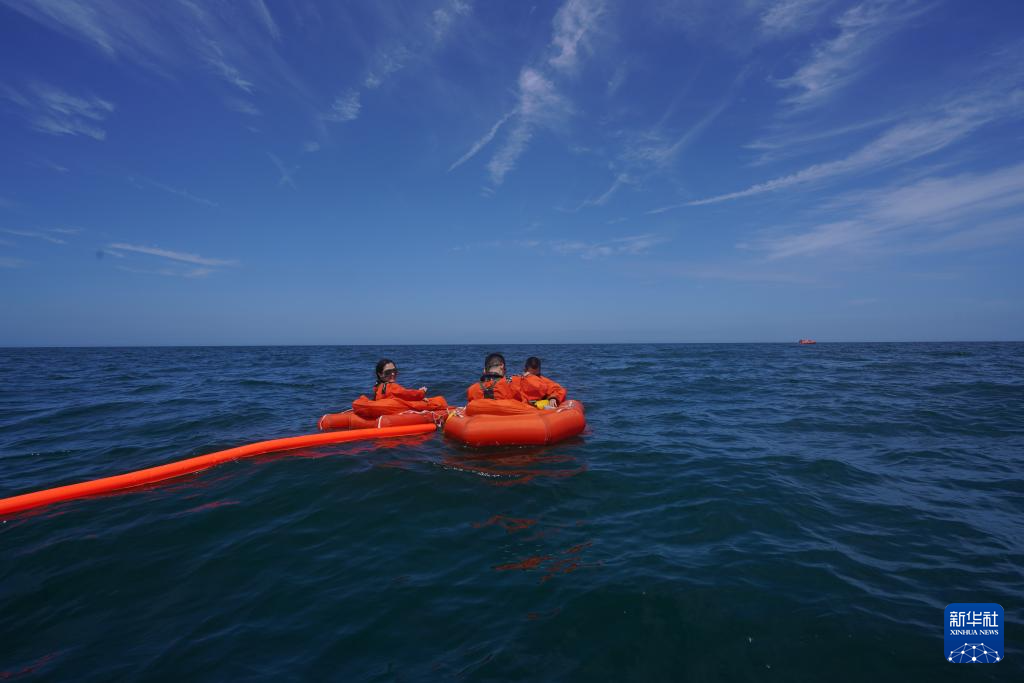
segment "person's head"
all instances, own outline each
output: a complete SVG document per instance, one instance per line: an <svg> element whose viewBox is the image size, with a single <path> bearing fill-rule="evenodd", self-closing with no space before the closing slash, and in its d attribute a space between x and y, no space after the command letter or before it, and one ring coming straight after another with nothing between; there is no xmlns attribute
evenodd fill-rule
<svg viewBox="0 0 1024 683"><path fill-rule="evenodd" d="M541 375L541 360L537 357L529 357L524 364L524 372L528 374L537 375Z"/></svg>
<svg viewBox="0 0 1024 683"><path fill-rule="evenodd" d="M394 362L386 358L382 358L376 365L375 369L377 381L379 383L394 382L397 376L398 370Z"/></svg>
<svg viewBox="0 0 1024 683"><path fill-rule="evenodd" d="M505 360L502 354L498 353L491 353L486 358L484 364L484 372L487 373L505 375Z"/></svg>

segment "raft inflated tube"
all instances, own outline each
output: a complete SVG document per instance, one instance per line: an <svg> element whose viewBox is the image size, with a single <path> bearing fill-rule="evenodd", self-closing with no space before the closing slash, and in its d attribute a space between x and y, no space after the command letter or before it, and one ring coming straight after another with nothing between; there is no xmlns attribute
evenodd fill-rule
<svg viewBox="0 0 1024 683"><path fill-rule="evenodd" d="M323 415L318 422L318 427L321 431L336 430L373 429L419 424L437 424L442 423L448 412L447 410L439 411L409 411L392 415L385 415L372 419L363 418L351 410L340 413Z"/></svg>
<svg viewBox="0 0 1024 683"><path fill-rule="evenodd" d="M200 471L225 462L262 454L368 439L374 439L422 434L435 431L435 425L431 423L387 428L341 431L297 436L263 441L123 474L0 499L0 516L48 505L59 502L141 486Z"/></svg>
<svg viewBox="0 0 1024 683"><path fill-rule="evenodd" d="M530 405L512 400L477 399L470 402L464 410L458 410L447 419L444 425L445 436L475 447L504 446L536 446L552 444L578 435L584 431L586 424L583 405L576 400L568 400L554 409L537 409Z"/></svg>

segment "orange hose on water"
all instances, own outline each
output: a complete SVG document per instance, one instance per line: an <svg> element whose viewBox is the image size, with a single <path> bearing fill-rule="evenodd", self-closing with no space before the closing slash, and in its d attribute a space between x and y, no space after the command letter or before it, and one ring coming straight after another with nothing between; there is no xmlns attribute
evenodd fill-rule
<svg viewBox="0 0 1024 683"><path fill-rule="evenodd" d="M137 471L0 499L0 516L60 502L149 484L200 471L231 460L281 451L361 440L421 434L434 431L437 427L433 423L393 427L330 432L290 437L258 442Z"/></svg>

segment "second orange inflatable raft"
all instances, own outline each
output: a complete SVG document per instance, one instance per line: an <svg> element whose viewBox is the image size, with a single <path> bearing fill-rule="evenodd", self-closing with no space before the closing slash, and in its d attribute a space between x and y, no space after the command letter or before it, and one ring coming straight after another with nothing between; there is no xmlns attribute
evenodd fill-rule
<svg viewBox="0 0 1024 683"><path fill-rule="evenodd" d="M555 409L537 409L531 405L511 400L477 399L469 403L465 409L457 409L449 415L444 424L444 432L446 436L475 447L498 446L526 446L551 444L581 434L586 426L583 406L579 401L569 400L561 404Z"/></svg>
<svg viewBox="0 0 1024 683"><path fill-rule="evenodd" d="M374 401L365 396L361 396L352 403L352 410L326 415L320 418L318 425L322 431L333 430L364 429L394 427L418 424L441 424L448 415L449 409L444 398L439 396L420 401L410 401L394 398L388 398Z"/></svg>

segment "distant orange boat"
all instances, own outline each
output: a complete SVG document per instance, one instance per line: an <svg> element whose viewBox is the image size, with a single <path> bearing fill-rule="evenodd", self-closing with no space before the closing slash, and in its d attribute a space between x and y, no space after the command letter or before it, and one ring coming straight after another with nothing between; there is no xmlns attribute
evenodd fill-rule
<svg viewBox="0 0 1024 683"><path fill-rule="evenodd" d="M807 345L816 344L816 341L812 339L800 339L798 343L802 345Z"/></svg>

